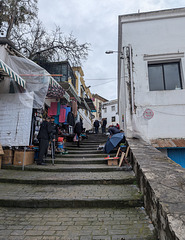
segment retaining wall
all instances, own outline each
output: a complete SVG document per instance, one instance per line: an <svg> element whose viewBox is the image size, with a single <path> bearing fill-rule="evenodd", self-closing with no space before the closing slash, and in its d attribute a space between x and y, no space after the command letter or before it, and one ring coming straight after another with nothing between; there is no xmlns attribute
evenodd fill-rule
<svg viewBox="0 0 185 240"><path fill-rule="evenodd" d="M185 169L180 166L174 162L162 153L147 143L139 139L127 139L128 144L130 147L130 157L133 167L135 173L139 184L140 189L144 196L144 205L148 215L149 215L157 231L160 240L185 240Z"/></svg>

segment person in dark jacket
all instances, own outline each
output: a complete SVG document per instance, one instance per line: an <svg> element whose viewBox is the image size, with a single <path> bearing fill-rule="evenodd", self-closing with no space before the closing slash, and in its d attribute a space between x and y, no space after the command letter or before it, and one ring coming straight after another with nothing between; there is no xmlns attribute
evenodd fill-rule
<svg viewBox="0 0 185 240"><path fill-rule="evenodd" d="M43 158L44 156L47 152L49 141L50 137L51 129L48 122L48 119L46 119L42 122L39 133L37 139L38 137L39 143L39 154L38 158L37 165L45 165L43 161Z"/></svg>
<svg viewBox="0 0 185 240"><path fill-rule="evenodd" d="M80 136L82 132L83 128L82 127L82 122L78 121L77 121L74 128L74 133L76 133L78 137L78 142L77 143L79 148L80 144Z"/></svg>
<svg viewBox="0 0 185 240"><path fill-rule="evenodd" d="M120 133L120 131L117 127L113 126L114 127L110 127L108 130L108 132L111 134L109 135L113 135L119 133Z"/></svg>
<svg viewBox="0 0 185 240"><path fill-rule="evenodd" d="M102 129L102 134L106 133L106 126L107 122L105 118L103 119L102 120L102 127L101 125Z"/></svg>
<svg viewBox="0 0 185 240"><path fill-rule="evenodd" d="M99 125L100 125L98 120L95 120L94 124L95 130L96 135L99 131Z"/></svg>
<svg viewBox="0 0 185 240"><path fill-rule="evenodd" d="M55 158L55 146L57 146L58 134L58 128L57 124L55 124L54 120L56 119L53 117L52 116L49 124L50 130L51 149L52 159Z"/></svg>

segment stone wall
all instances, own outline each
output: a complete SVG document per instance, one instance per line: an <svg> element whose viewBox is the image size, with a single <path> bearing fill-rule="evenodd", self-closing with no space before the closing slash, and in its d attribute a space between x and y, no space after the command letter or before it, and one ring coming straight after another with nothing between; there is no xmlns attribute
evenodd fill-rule
<svg viewBox="0 0 185 240"><path fill-rule="evenodd" d="M140 189L144 196L144 205L148 215L149 215L158 233L159 240L185 240L185 169L180 166L167 157L162 153L153 147L149 144L139 139L127 139L128 144L130 147L130 157L133 167L135 173L139 184Z"/></svg>

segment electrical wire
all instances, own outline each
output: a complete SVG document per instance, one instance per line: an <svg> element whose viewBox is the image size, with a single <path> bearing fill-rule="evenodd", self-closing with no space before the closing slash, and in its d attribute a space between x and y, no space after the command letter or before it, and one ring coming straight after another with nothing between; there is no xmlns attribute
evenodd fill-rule
<svg viewBox="0 0 185 240"><path fill-rule="evenodd" d="M109 82L99 84L92 86L91 87L91 88L96 86L105 85L105 84L113 82L114 81L107 81Z"/></svg>
<svg viewBox="0 0 185 240"><path fill-rule="evenodd" d="M84 80L89 80L100 81L98 80L103 81L103 80L106 81L104 80L116 79L117 81L117 78L97 78L95 79L86 79Z"/></svg>

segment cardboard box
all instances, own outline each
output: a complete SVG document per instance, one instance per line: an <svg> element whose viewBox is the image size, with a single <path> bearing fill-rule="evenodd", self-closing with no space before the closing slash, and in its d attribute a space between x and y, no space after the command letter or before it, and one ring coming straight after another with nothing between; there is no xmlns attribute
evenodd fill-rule
<svg viewBox="0 0 185 240"><path fill-rule="evenodd" d="M2 165L12 165L13 161L13 150L9 149L4 149L4 154L2 160Z"/></svg>
<svg viewBox="0 0 185 240"><path fill-rule="evenodd" d="M21 165L22 167L24 155L24 151L16 150L15 150L14 154L13 165ZM33 164L34 162L34 151L26 151L25 153L24 166Z"/></svg>
<svg viewBox="0 0 185 240"><path fill-rule="evenodd" d="M111 166L117 166L118 164L118 159L109 159L108 161L108 165Z"/></svg>

